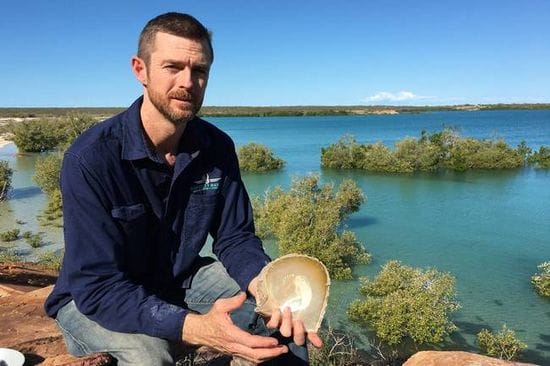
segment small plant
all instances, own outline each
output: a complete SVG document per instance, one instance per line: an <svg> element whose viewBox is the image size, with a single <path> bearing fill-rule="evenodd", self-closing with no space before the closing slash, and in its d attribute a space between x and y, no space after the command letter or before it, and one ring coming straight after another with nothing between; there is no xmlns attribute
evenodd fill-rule
<svg viewBox="0 0 550 366"><path fill-rule="evenodd" d="M515 359L518 354L523 350L527 348L527 345L516 338L514 331L510 329L504 324L499 332L495 334L484 328L477 336L477 341L481 349L485 354L502 359L509 360Z"/></svg>
<svg viewBox="0 0 550 366"><path fill-rule="evenodd" d="M25 238L27 243L33 248L39 248L43 243L43 239L41 234L32 234L30 235L29 235Z"/></svg>
<svg viewBox="0 0 550 366"><path fill-rule="evenodd" d="M38 263L45 267L45 268L50 269L55 271L59 271L60 270L63 259L63 253L59 254L57 254L51 251L46 251L42 253L38 259Z"/></svg>
<svg viewBox="0 0 550 366"><path fill-rule="evenodd" d="M20 255L16 252L12 250L3 250L5 251L0 251L0 263L17 263L22 261L22 259Z"/></svg>
<svg viewBox="0 0 550 366"><path fill-rule="evenodd" d="M49 196L55 191L60 189L59 184L61 165L63 157L61 153L52 153L47 156L38 158L35 164L35 172L32 178L42 190L45 193Z"/></svg>
<svg viewBox="0 0 550 366"><path fill-rule="evenodd" d="M20 151L27 152L42 152L54 149L60 141L59 137L56 134L57 126L53 120L40 119L42 120L30 121L25 121L15 124L12 131L14 138L14 142Z"/></svg>
<svg viewBox="0 0 550 366"><path fill-rule="evenodd" d="M331 183L320 187L318 176L309 176L304 178L294 180L289 191L285 192L279 187L267 193L263 201L257 198L253 200L254 210L254 217L258 235L263 238L276 237L279 248L279 254L299 253L309 255L317 258L325 264L331 276L336 279L352 279L352 266L358 263L368 263L371 259L370 255L358 240L353 232L342 229L342 220L358 209L365 199L364 195L354 182L350 180L343 181L336 193Z"/></svg>
<svg viewBox="0 0 550 366"><path fill-rule="evenodd" d="M1 201L7 198L7 195L9 190L11 186L11 180L13 172L11 168L9 168L8 162L3 160L0 160L0 201Z"/></svg>
<svg viewBox="0 0 550 366"><path fill-rule="evenodd" d="M537 267L540 272L536 274L531 277L531 282L535 288L538 293L542 296L546 297L550 297L550 260L541 264Z"/></svg>
<svg viewBox="0 0 550 366"><path fill-rule="evenodd" d="M63 215L62 210L62 197L61 193L59 189L57 189L48 194L48 201L46 209L42 212L44 213L38 217L40 224L44 226L62 227L62 221L61 219Z"/></svg>
<svg viewBox="0 0 550 366"><path fill-rule="evenodd" d="M237 151L240 169L244 171L261 172L279 169L286 163L281 159L275 156L275 155L271 149L264 145L253 142L242 146Z"/></svg>
<svg viewBox="0 0 550 366"><path fill-rule="evenodd" d="M323 346L319 349L312 347L309 353L310 365L315 366L348 366L365 364L364 360L361 359L358 349L354 342L354 335L337 330L336 330L329 326L328 328L321 328L318 333L323 340Z"/></svg>
<svg viewBox="0 0 550 366"><path fill-rule="evenodd" d="M391 347L396 347L411 340L415 345L440 343L449 334L457 328L449 319L449 314L459 308L454 289L454 277L447 273L442 273L432 269L424 270L403 265L398 261L394 260L386 263L379 274L372 280L363 277L360 292L366 299L353 301L348 310L348 317L353 321L366 326L374 330L378 339Z"/></svg>
<svg viewBox="0 0 550 366"><path fill-rule="evenodd" d="M550 147L542 146L541 146L538 151L533 153L528 159L528 162L537 168L546 168L546 169L550 168Z"/></svg>
<svg viewBox="0 0 550 366"><path fill-rule="evenodd" d="M23 231L22 238L27 239L31 237L32 236L32 232L30 231L25 231L24 233Z"/></svg>
<svg viewBox="0 0 550 366"><path fill-rule="evenodd" d="M97 118L93 118L92 116L81 113L70 113L60 120L58 125L59 147L64 150L79 136L86 130L92 126L97 123Z"/></svg>
<svg viewBox="0 0 550 366"><path fill-rule="evenodd" d="M20 230L16 228L17 229L8 230L0 233L0 240L4 241L5 242L9 242L17 240L19 236L20 232Z"/></svg>

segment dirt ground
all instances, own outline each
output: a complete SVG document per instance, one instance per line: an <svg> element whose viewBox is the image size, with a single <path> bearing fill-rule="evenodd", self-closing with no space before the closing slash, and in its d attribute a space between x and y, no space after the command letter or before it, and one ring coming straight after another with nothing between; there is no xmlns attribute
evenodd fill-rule
<svg viewBox="0 0 550 366"><path fill-rule="evenodd" d="M108 355L97 355L84 359L78 359L68 355L60 333L54 321L47 316L43 309L43 304L57 278L57 273L32 263L0 263L0 347L11 348L19 351L25 355L25 366L35 365L52 366L91 366L108 365L112 361Z"/></svg>

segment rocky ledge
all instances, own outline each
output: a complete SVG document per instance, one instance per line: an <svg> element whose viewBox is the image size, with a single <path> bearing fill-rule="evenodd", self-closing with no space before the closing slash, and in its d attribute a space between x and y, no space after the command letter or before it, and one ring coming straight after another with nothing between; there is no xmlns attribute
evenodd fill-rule
<svg viewBox="0 0 550 366"><path fill-rule="evenodd" d="M56 278L56 273L31 264L12 264L0 263L0 346L15 349L23 353L26 359L25 366L39 365L46 366L99 366L112 364L112 360L108 354L98 354L83 358L78 358L68 355L60 333L54 321L45 315L43 308L43 303L51 290ZM404 366L537 366L532 364L505 361L467 352L422 351L417 353L404 363ZM195 364L226 365L230 362L226 357L224 362L218 357L212 357L211 362L200 362ZM206 361L209 355L202 355L202 359ZM239 364L233 361L233 365Z"/></svg>

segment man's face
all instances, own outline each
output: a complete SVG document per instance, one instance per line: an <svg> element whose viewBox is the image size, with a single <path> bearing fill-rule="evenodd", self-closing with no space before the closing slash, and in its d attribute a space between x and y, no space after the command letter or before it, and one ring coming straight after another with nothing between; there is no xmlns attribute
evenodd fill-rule
<svg viewBox="0 0 550 366"><path fill-rule="evenodd" d="M174 124L184 123L192 119L201 108L207 84L210 67L210 54L208 46L203 42L180 37L165 33L159 32L156 36L151 52L149 61L146 66L145 85L145 96L162 115Z"/></svg>

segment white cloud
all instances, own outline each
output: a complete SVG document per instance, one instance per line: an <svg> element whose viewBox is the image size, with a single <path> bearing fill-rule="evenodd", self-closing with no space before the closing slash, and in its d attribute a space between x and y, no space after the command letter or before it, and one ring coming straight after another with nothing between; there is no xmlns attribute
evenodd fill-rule
<svg viewBox="0 0 550 366"><path fill-rule="evenodd" d="M427 99L431 99L434 97L425 96L421 96L417 95L412 92L408 91L400 91L396 93L382 91L366 98L365 99L366 102L394 102L399 101L397 102L416 100Z"/></svg>

